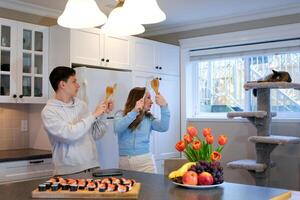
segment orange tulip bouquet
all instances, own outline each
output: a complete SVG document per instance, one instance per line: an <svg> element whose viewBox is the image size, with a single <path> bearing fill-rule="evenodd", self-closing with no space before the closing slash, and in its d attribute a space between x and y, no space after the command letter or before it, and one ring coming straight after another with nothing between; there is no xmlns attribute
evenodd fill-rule
<svg viewBox="0 0 300 200"><path fill-rule="evenodd" d="M221 184L223 181L223 169L220 165L221 153L224 147L227 142L227 137L223 134L218 136L218 144L214 148L214 137L211 128L205 128L202 130L203 140L200 137L196 128L192 127L188 127L187 132L184 136L182 140L177 143L175 147L179 152L183 152L185 156L189 162L186 163L177 170L173 171L169 174L169 179L175 182L183 184L192 185L212 185Z"/></svg>

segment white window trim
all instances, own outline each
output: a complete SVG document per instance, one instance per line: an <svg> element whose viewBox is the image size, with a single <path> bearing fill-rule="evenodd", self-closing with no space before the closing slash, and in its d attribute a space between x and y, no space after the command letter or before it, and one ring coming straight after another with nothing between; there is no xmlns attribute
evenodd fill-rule
<svg viewBox="0 0 300 200"><path fill-rule="evenodd" d="M181 103L185 106L181 106L181 131L184 132L186 125L186 88L186 71L185 66L187 66L189 62L190 50L195 49L199 49L219 46L223 46L239 44L259 42L274 40L279 40L291 38L298 38L300 34L300 22L295 24L291 24L250 30L220 34L192 38L179 40L180 44L181 56L181 63L180 67L181 77ZM291 119L276 119L273 121L284 121L282 122L291 121L295 121Z"/></svg>

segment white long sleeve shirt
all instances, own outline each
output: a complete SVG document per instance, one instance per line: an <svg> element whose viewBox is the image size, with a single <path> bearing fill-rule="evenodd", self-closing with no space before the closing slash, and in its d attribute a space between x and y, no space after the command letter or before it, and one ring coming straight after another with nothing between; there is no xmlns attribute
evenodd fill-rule
<svg viewBox="0 0 300 200"><path fill-rule="evenodd" d="M56 99L52 99L48 101L41 114L45 130L48 134L48 137L52 146L52 157L55 168L54 174L57 175L69 174L79 172L91 168L99 166L95 141L103 136L107 127L105 123L95 118L88 110L86 103L75 97L71 103L65 103Z"/></svg>

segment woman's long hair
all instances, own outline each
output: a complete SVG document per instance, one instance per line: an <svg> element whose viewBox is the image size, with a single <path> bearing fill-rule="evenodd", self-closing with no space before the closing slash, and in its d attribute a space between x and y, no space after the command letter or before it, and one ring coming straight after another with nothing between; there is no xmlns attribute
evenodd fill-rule
<svg viewBox="0 0 300 200"><path fill-rule="evenodd" d="M136 87L130 90L125 106L124 111L124 116L126 115L133 110L135 106L137 101L144 97L145 91L146 93L146 88L144 87ZM150 112L140 111L138 115L134 121L130 124L128 128L130 128L132 131L136 129L143 119L144 115L145 116L150 118L153 117L151 113Z"/></svg>

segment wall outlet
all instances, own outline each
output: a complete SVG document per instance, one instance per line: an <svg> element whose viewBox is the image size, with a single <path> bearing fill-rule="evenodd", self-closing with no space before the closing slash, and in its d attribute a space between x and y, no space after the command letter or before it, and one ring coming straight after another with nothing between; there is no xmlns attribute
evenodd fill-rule
<svg viewBox="0 0 300 200"><path fill-rule="evenodd" d="M25 132L28 131L28 120L21 120L21 129L20 127L21 131L21 132Z"/></svg>

